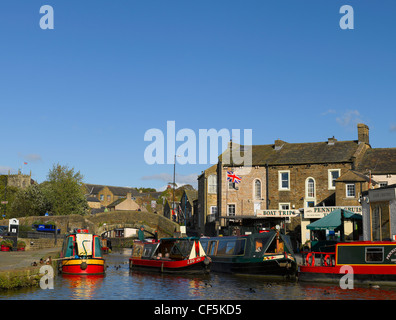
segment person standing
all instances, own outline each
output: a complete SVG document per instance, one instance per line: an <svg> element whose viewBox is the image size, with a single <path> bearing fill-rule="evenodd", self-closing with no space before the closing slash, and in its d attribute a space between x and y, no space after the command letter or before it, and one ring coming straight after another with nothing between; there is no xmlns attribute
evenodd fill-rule
<svg viewBox="0 0 396 320"><path fill-rule="evenodd" d="M139 230L138 233L138 238L140 241L144 241L145 237L144 234L144 226L142 225Z"/></svg>

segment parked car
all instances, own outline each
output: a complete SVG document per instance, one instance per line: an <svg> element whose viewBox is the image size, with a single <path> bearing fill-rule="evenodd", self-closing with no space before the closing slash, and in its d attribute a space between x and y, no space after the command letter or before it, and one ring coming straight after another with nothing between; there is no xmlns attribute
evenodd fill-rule
<svg viewBox="0 0 396 320"><path fill-rule="evenodd" d="M55 227L56 226L47 224L48 225L40 224L34 224L32 227L32 229L40 232L50 232L54 233L55 231ZM58 229L56 230L57 234L60 234L60 229Z"/></svg>

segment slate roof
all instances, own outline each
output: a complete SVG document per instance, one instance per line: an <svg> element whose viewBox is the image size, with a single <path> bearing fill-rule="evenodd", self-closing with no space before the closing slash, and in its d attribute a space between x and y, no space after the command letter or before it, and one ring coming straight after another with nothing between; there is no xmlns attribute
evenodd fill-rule
<svg viewBox="0 0 396 320"><path fill-rule="evenodd" d="M372 174L396 174L396 148L375 148L367 150L362 160L357 167L356 170L366 173L370 170Z"/></svg>
<svg viewBox="0 0 396 320"><path fill-rule="evenodd" d="M305 164L328 163L338 163L351 162L353 161L353 157L359 146L358 141L335 141L334 145L327 142L299 143L289 143L277 140L280 145L275 146L275 144L246 146L240 146L245 150L251 147L252 153L252 165L264 165L268 162L268 165L282 165ZM224 154L231 152L228 148L219 158L221 159ZM224 163L225 166L230 165L228 162L228 164Z"/></svg>
<svg viewBox="0 0 396 320"><path fill-rule="evenodd" d="M352 170L348 170L348 171L339 177L336 181L337 182L370 182L370 178L367 176L359 172ZM378 183L372 179L371 182L374 186L375 185Z"/></svg>
<svg viewBox="0 0 396 320"><path fill-rule="evenodd" d="M194 190L184 190L184 192L181 199L183 198L184 194L185 193L187 197L187 200L191 203L189 204L193 205L193 201L198 199L198 191Z"/></svg>
<svg viewBox="0 0 396 320"><path fill-rule="evenodd" d="M105 187L109 188L110 191L116 196L126 196L128 192L131 192L133 197L139 194L139 192L136 188L124 187L111 186L103 185L89 184L85 184L86 189L89 194L96 195Z"/></svg>

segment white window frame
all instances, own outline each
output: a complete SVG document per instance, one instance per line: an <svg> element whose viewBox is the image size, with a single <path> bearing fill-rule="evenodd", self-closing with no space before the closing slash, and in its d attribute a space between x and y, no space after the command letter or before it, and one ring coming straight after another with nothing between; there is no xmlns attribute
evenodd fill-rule
<svg viewBox="0 0 396 320"><path fill-rule="evenodd" d="M315 200L316 198L316 182L314 178L312 177L308 177L305 182L305 198L308 200ZM310 196L309 193L309 180L312 179L313 181L313 196Z"/></svg>
<svg viewBox="0 0 396 320"><path fill-rule="evenodd" d="M227 204L227 216L235 216L236 214L236 204L232 203L228 203L230 204ZM230 206L234 206L234 213L232 214L230 214L229 210Z"/></svg>
<svg viewBox="0 0 396 320"><path fill-rule="evenodd" d="M278 190L281 191L290 191L290 174L290 170L281 170L279 171L278 172ZM283 188L282 185L282 175L283 173L287 173L288 175L288 186L287 188Z"/></svg>
<svg viewBox="0 0 396 320"><path fill-rule="evenodd" d="M208 185L208 193L213 194L217 193L217 176L214 174L210 174L207 181Z"/></svg>
<svg viewBox="0 0 396 320"><path fill-rule="evenodd" d="M253 184L253 199L256 200L261 200L262 198L262 184L261 180L257 178L258 179L254 179ZM257 197L256 182L258 181L260 184L260 190L259 188L260 193L259 197Z"/></svg>
<svg viewBox="0 0 396 320"><path fill-rule="evenodd" d="M217 206L210 206L210 214L217 214ZM215 212L213 212L213 208L215 208Z"/></svg>
<svg viewBox="0 0 396 320"><path fill-rule="evenodd" d="M355 183L347 183L345 184L346 196L348 198L356 198L356 187ZM348 186L353 186L354 195L352 196L348 194Z"/></svg>
<svg viewBox="0 0 396 320"><path fill-rule="evenodd" d="M341 169L328 169L328 190L335 190L336 188L336 187L332 185L333 180L332 173L333 172L338 171L339 175L340 178L341 174Z"/></svg>
<svg viewBox="0 0 396 320"><path fill-rule="evenodd" d="M290 210L291 206L290 203L279 203L279 210ZM282 206L288 206L288 208L286 209L282 208Z"/></svg>

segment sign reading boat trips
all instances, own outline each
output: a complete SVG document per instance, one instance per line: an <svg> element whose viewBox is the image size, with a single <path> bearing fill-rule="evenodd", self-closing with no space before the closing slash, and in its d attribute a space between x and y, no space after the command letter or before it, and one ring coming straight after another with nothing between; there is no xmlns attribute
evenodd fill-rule
<svg viewBox="0 0 396 320"><path fill-rule="evenodd" d="M278 217L276 218L294 217L298 215L300 211L296 210L257 210L256 213L256 217Z"/></svg>
<svg viewBox="0 0 396 320"><path fill-rule="evenodd" d="M318 218L322 218L327 215L331 213L333 211L337 209L343 209L348 210L355 213L362 214L362 207L360 206L351 206L347 207L337 206L333 206L327 207L322 206L318 207L312 207L304 208L304 218L307 219Z"/></svg>

